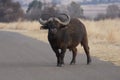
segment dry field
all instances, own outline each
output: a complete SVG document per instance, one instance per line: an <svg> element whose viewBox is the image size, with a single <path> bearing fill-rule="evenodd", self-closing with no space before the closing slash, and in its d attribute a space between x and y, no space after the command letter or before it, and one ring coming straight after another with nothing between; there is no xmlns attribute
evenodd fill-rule
<svg viewBox="0 0 120 80"><path fill-rule="evenodd" d="M89 41L91 55L99 58L102 60L107 61L109 61L115 64L116 65L120 66L120 36L119 37L120 33L120 19L116 19L112 20L106 20L98 21L94 22L96 21L91 21L81 20L85 25L87 29ZM3 30L18 32L24 35L35 38L38 40L40 40L44 42L48 43L47 38L47 30L39 30L40 26L40 24L36 21L31 22L29 21L23 21L25 22L17 21L19 22L7 23L0 23L0 29ZM84 52L80 44L78 47L78 51L82 54Z"/></svg>

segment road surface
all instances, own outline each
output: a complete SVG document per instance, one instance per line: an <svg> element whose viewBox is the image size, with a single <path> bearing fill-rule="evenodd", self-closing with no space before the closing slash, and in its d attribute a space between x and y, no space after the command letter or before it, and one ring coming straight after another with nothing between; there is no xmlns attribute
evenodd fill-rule
<svg viewBox="0 0 120 80"><path fill-rule="evenodd" d="M11 32L0 31L0 80L120 80L120 67L118 67L109 62L100 61L100 60L94 57L92 57L92 64L90 65L86 65L86 58L85 54L81 55L79 54L77 57L77 61L76 65L69 65L69 63L71 59L71 52L67 51L65 58L65 66L63 67L56 67L56 59L55 55L48 44L45 43L32 38L26 37L20 34Z"/></svg>

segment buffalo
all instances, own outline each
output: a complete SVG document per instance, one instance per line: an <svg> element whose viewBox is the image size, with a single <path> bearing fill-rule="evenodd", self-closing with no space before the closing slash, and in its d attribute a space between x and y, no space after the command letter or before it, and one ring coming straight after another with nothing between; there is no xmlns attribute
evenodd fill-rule
<svg viewBox="0 0 120 80"><path fill-rule="evenodd" d="M72 50L73 57L72 55L72 59L70 63L71 64L75 64L76 62L77 48L76 48L79 44L80 42L83 47L87 57L87 63L88 65L91 61L90 53L88 43L87 33L86 29L84 25L81 21L76 18L70 18L70 16L66 14L60 14L58 15L63 15L67 18L64 20L59 17L50 17L49 19L45 20L41 18L40 18L39 22L41 23L39 24L42 24L41 28L44 29L48 29L48 40L51 46L51 47L55 53L57 58L57 66L60 67L64 65L64 58L66 50L69 49L71 52Z"/></svg>

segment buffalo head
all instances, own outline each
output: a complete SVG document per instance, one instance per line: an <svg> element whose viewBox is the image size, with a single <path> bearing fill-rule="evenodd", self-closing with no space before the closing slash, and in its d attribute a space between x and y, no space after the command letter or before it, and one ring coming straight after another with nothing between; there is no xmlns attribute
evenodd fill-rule
<svg viewBox="0 0 120 80"><path fill-rule="evenodd" d="M59 15L63 15L67 17L67 20L62 21L62 20L57 17L52 17L47 20L43 20L41 17L39 21L40 23L41 25L42 23L41 29L48 29L49 31L50 32L54 34L59 30L66 27L66 25L68 25L70 21L70 16L69 16L66 14L61 14Z"/></svg>

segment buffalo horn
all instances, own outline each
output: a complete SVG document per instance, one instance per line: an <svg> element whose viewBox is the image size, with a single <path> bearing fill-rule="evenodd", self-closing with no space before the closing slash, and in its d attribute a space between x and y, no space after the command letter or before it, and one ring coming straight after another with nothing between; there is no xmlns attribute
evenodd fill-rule
<svg viewBox="0 0 120 80"><path fill-rule="evenodd" d="M55 18L56 22L57 20L60 24L67 25L68 25L70 21L70 16L69 16L66 14L60 14L63 15L67 16L68 20L63 22L64 21L59 20L61 19Z"/></svg>
<svg viewBox="0 0 120 80"><path fill-rule="evenodd" d="M39 20L40 24L44 25L44 24L48 22L47 20L43 20L41 17Z"/></svg>

